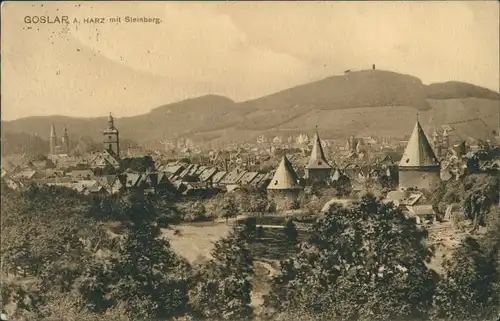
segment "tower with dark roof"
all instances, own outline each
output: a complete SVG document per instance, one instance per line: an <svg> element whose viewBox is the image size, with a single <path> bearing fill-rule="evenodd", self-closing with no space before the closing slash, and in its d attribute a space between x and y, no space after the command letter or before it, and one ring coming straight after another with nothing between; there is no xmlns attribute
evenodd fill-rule
<svg viewBox="0 0 500 321"><path fill-rule="evenodd" d="M119 133L114 124L114 119L110 113L109 117L108 118L108 127L103 133L103 140L104 150L111 152L114 156L118 157L120 156Z"/></svg>
<svg viewBox="0 0 500 321"><path fill-rule="evenodd" d="M308 184L315 183L327 183L331 175L332 168L326 159L318 132L316 132L314 138L312 151L308 163L306 167L306 179Z"/></svg>
<svg viewBox="0 0 500 321"><path fill-rule="evenodd" d="M434 189L440 181L440 165L438 160L418 120L417 120L414 128L403 155L399 164L399 187L404 190L411 189L409 188L430 190Z"/></svg>

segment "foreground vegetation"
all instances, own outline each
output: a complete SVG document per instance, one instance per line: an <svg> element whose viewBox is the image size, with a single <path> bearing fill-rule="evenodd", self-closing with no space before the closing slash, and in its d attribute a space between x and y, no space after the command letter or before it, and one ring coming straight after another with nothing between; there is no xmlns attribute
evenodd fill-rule
<svg viewBox="0 0 500 321"><path fill-rule="evenodd" d="M382 204L373 196L365 196L356 204L348 208L336 206L316 221L307 239L301 243L292 221L288 222L280 237L280 245L288 256L281 258L280 271L271 281L269 294L265 297L261 312L250 304L256 276L253 259L267 251L255 241L264 237L251 219L216 243L209 259L189 263L173 251L168 240L161 237L157 220L158 203L141 195L130 195L114 199L93 199L62 188L48 187L17 193L2 186L1 260L1 300L12 320L292 320L496 320L499 314L500 224L496 207L488 207L488 232L482 236L465 238L444 266L444 273L439 275L425 265L433 254L433 249L426 244L427 233L391 205ZM235 198L213 208L197 204L192 213L211 213L215 210L228 217L238 211L241 201ZM120 220L121 229L109 229L105 223L110 220ZM175 211L177 207L165 200L162 206ZM251 205L266 207L255 199Z"/></svg>

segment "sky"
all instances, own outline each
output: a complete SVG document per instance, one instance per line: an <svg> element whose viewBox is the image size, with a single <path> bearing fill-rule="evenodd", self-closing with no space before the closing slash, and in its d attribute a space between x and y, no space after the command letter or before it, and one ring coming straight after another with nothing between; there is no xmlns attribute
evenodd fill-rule
<svg viewBox="0 0 500 321"><path fill-rule="evenodd" d="M379 69L417 76L425 83L452 81L467 82L499 91L499 5L497 1L397 2L210 2L93 2L2 2L1 37L1 115L3 120L42 115L61 115L77 117L99 117L111 112L117 117L128 117L149 112L153 108L169 103L208 94L222 95L237 101L245 101L351 70L370 69L373 63ZM25 18L35 16L68 17L69 23L26 23ZM159 23L124 22L127 16L161 19ZM104 23L85 23L84 18L104 18ZM121 23L109 21L114 17L121 17Z"/></svg>

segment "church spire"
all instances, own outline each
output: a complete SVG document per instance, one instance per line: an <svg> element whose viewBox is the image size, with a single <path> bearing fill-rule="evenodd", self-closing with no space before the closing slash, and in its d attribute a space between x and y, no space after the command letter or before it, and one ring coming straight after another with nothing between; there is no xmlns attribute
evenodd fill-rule
<svg viewBox="0 0 500 321"><path fill-rule="evenodd" d="M108 128L112 129L113 127L114 129L114 120L112 115L110 111L110 113L108 117Z"/></svg>
<svg viewBox="0 0 500 321"><path fill-rule="evenodd" d="M327 169L331 168L326 159L319 135L317 130L317 126L316 125L316 130L313 142L313 146L309 161L306 168L309 169Z"/></svg>
<svg viewBox="0 0 500 321"><path fill-rule="evenodd" d="M49 145L50 149L50 155L55 155L56 153L57 139L55 127L53 123L52 122L51 128Z"/></svg>
<svg viewBox="0 0 500 321"><path fill-rule="evenodd" d="M56 132L54 124L52 122L50 135L51 139L52 137L56 137Z"/></svg>

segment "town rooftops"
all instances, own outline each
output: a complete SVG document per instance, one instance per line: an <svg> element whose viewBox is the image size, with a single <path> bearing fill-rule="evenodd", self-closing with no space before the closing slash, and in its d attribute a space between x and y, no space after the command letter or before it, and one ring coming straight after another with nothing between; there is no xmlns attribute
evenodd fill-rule
<svg viewBox="0 0 500 321"><path fill-rule="evenodd" d="M225 171L222 171L218 172L214 175L212 179L214 184L219 184L222 179L227 175L227 172Z"/></svg>
<svg viewBox="0 0 500 321"><path fill-rule="evenodd" d="M237 168L235 169L227 174L220 182L222 184L227 184L225 185L232 184L237 184L241 177L247 172L239 168Z"/></svg>
<svg viewBox="0 0 500 321"><path fill-rule="evenodd" d="M217 172L217 168L211 167L210 168L206 168L199 176L198 179L199 177L200 182L206 182L213 178Z"/></svg>
<svg viewBox="0 0 500 321"><path fill-rule="evenodd" d="M241 178L238 183L239 185L244 186L248 185L256 178L259 173L257 172L246 172Z"/></svg>

